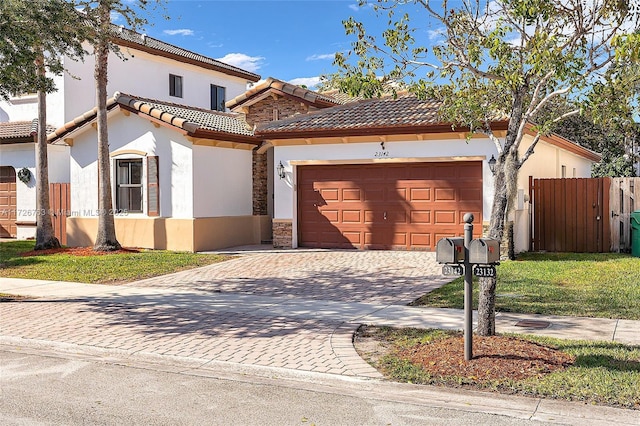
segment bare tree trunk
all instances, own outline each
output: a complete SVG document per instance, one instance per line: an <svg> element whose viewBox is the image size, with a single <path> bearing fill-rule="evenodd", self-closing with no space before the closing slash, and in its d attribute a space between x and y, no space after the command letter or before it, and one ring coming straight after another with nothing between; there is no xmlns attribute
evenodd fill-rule
<svg viewBox="0 0 640 426"><path fill-rule="evenodd" d="M59 240L55 237L50 212L51 210L49 196L48 163L48 157L46 115L46 93L43 91L38 91L38 118L37 137L35 153L36 163L36 239L35 250L42 250L61 247ZM44 60L42 56L37 60L38 74L45 75Z"/></svg>
<svg viewBox="0 0 640 426"><path fill-rule="evenodd" d="M107 73L109 49L108 30L110 23L110 11L107 5L102 3L98 6L100 15L101 29L100 39L95 47L95 71L97 111L98 157L99 202L98 207L98 231L94 247L98 251L112 251L122 248L116 238L111 189L110 164L107 122L107 84L108 78Z"/></svg>
<svg viewBox="0 0 640 426"><path fill-rule="evenodd" d="M504 232L505 221L509 204L517 190L518 148L515 143L519 125L523 115L522 107L527 87L523 86L514 95L512 111L502 154L498 156L495 169L494 182L494 198L492 207L488 237L502 241ZM495 336L495 305L497 282L496 277L479 278L478 317L477 334L483 336Z"/></svg>

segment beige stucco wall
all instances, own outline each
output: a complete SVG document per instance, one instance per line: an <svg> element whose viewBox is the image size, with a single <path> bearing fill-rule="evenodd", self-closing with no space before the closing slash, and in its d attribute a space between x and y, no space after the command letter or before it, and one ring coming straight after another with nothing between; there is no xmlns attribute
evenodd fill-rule
<svg viewBox="0 0 640 426"><path fill-rule="evenodd" d="M243 245L258 244L265 240L267 222L269 218L265 216L229 216L227 217L201 218L195 219L194 226L194 243L195 251L204 251Z"/></svg>
<svg viewBox="0 0 640 426"><path fill-rule="evenodd" d="M125 247L130 247L182 251L193 251L193 219L151 218L115 218L116 236L121 245ZM94 217L68 217L67 222L67 237L69 246L93 246L97 233L98 219Z"/></svg>
<svg viewBox="0 0 640 426"><path fill-rule="evenodd" d="M156 218L115 218L116 236L121 245L125 247L130 247L178 251L204 251L243 245L258 244L271 238L271 224L269 216L237 216L233 217L225 217L190 219ZM93 246L97 233L98 218L93 217L68 217L67 222L67 237L69 246Z"/></svg>

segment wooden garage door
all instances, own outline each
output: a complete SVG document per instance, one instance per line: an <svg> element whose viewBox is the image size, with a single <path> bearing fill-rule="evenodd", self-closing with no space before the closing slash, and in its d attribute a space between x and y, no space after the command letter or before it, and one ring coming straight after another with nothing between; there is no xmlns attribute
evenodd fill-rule
<svg viewBox="0 0 640 426"><path fill-rule="evenodd" d="M467 211L473 213L476 233L479 237L482 230L482 162L450 162L446 163L425 163L315 166L301 166L298 170L298 205L299 245L304 247L415 250L434 250L437 242L442 237L462 235L464 223L462 217Z"/></svg>
<svg viewBox="0 0 640 426"><path fill-rule="evenodd" d="M16 175L13 167L4 166L0 168L0 237L16 237Z"/></svg>

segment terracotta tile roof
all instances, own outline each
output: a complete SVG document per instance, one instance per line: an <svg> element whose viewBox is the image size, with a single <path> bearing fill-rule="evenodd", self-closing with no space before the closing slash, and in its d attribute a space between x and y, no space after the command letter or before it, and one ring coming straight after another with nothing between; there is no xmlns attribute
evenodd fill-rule
<svg viewBox="0 0 640 426"><path fill-rule="evenodd" d="M118 27L114 25L114 34L117 39L116 44L125 47L129 47L188 63L246 79L253 82L260 81L260 75L239 68L188 50L136 32L122 27Z"/></svg>
<svg viewBox="0 0 640 426"><path fill-rule="evenodd" d="M295 137L363 135L382 132L386 134L393 133L414 133L422 131L434 131L440 129L451 130L451 125L440 120L438 116L439 102L431 100L420 100L414 96L404 95L397 98L390 97L362 100L331 108L324 109L307 115L299 115L278 121L263 123L257 126L256 134L267 138L272 137Z"/></svg>
<svg viewBox="0 0 640 426"><path fill-rule="evenodd" d="M48 139L49 143L54 143L62 139L70 133L94 121L97 115L97 107L94 108L76 117L48 134ZM118 105L114 98L107 99L107 111L111 110Z"/></svg>
<svg viewBox="0 0 640 426"><path fill-rule="evenodd" d="M332 97L289 83L270 77L262 83L256 85L237 97L226 102L226 108L233 109L246 105L250 105L256 100L262 98L264 93L271 92L286 96L294 97L305 103L314 105L321 108L329 107L341 104Z"/></svg>
<svg viewBox="0 0 640 426"><path fill-rule="evenodd" d="M25 143L34 142L34 136L38 130L38 120L36 119L30 121L0 122L0 143L6 144L13 143ZM53 126L47 125L47 132L50 132L54 130Z"/></svg>
<svg viewBox="0 0 640 426"><path fill-rule="evenodd" d="M362 100L366 98L359 96L352 96L346 93L341 92L337 89L332 89L326 91L318 92L325 96L333 98L337 103L341 104L345 104Z"/></svg>
<svg viewBox="0 0 640 426"><path fill-rule="evenodd" d="M195 133L199 131L208 131L248 137L253 137L253 132L245 120L243 115L234 114L202 109L160 101L142 98L120 93L116 93L115 98L119 104L128 107L172 125L183 129L191 133Z"/></svg>
<svg viewBox="0 0 640 426"><path fill-rule="evenodd" d="M212 139L218 139L244 143L257 144L258 140L254 138L253 132L242 115L233 114L196 108L162 101L138 97L132 95L116 92L113 98L109 99L107 103L107 108L112 109L118 106L140 115L145 116L187 132L191 136ZM62 126L48 136L50 142L63 139L66 135L95 120L98 110L94 108Z"/></svg>

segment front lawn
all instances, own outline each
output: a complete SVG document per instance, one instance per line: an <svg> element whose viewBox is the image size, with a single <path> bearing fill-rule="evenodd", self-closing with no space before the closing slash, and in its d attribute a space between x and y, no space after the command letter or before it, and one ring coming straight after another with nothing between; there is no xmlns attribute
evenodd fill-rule
<svg viewBox="0 0 640 426"><path fill-rule="evenodd" d="M397 329L386 327L363 327L356 334L354 344L360 355L389 379L404 382L488 390L511 394L518 394L640 409L640 346L628 346L611 342L574 341L530 336L497 336L485 338L487 343L483 348L475 348L480 339L477 335L474 341L474 359L464 362L461 332L437 330ZM451 341L459 341L458 347L451 351ZM540 364L540 360L548 360L547 365Z"/></svg>
<svg viewBox="0 0 640 426"><path fill-rule="evenodd" d="M166 274L182 270L194 268L228 260L228 256L152 250L143 250L113 253L94 256L85 256L63 251L59 253L26 256L22 254L33 250L35 243L31 241L21 241L0 242L0 277L4 277L94 283L123 283Z"/></svg>
<svg viewBox="0 0 640 426"><path fill-rule="evenodd" d="M622 254L529 253L523 253L514 261L504 261L497 269L496 311L507 312L612 318L640 320L640 258ZM463 278L459 278L450 283L416 300L411 304L435 307L463 308ZM474 285L474 305L477 309L477 281Z"/></svg>

